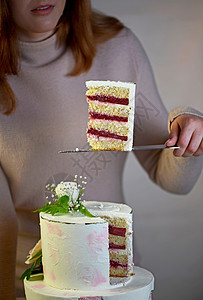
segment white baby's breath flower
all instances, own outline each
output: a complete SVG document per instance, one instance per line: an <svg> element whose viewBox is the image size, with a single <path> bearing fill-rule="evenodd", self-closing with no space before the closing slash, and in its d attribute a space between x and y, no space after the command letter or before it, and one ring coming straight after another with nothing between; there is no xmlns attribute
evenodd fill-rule
<svg viewBox="0 0 203 300"><path fill-rule="evenodd" d="M73 202L71 201L68 203L70 208L73 208L74 206Z"/></svg>
<svg viewBox="0 0 203 300"><path fill-rule="evenodd" d="M71 201L74 203L77 201L79 194L79 190L76 182L62 182L56 186L55 191L56 194L59 198L65 195L69 196Z"/></svg>

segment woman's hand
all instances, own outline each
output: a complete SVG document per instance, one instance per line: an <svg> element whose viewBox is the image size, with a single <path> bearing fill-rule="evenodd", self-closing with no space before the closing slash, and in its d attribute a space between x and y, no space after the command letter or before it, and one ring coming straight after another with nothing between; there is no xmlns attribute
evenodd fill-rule
<svg viewBox="0 0 203 300"><path fill-rule="evenodd" d="M183 114L174 119L171 125L171 131L169 135L169 138L165 144L168 146L172 146L176 144L176 145L180 147L180 149L178 149L174 150L174 155L180 157L182 157L199 156L203 154L203 118L199 117L195 115L187 114Z"/></svg>

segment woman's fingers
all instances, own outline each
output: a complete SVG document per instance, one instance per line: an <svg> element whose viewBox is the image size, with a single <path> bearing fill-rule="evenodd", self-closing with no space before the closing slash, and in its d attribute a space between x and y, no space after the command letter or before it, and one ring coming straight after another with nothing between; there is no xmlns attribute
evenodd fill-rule
<svg viewBox="0 0 203 300"><path fill-rule="evenodd" d="M197 150L193 155L195 156L199 156L203 155L203 139L202 139L199 146Z"/></svg>
<svg viewBox="0 0 203 300"><path fill-rule="evenodd" d="M174 122L173 124L172 122L171 128L170 135L169 133L169 138L166 142L166 144L165 142L166 146L168 146L168 147L176 145L178 140L180 129L178 123L179 122Z"/></svg>
<svg viewBox="0 0 203 300"><path fill-rule="evenodd" d="M171 127L171 131L169 136L169 140L166 143L167 146L172 146L176 144L181 148L174 150L174 155L179 157L183 157L198 156L203 155L203 119L200 117L192 115L186 115L186 114L178 117L172 122Z"/></svg>
<svg viewBox="0 0 203 300"><path fill-rule="evenodd" d="M187 156L191 156L193 154L188 151L187 150L189 145L192 138L193 133L195 129L193 125L191 124L186 124L187 122L188 121L184 122L182 123L184 124L180 124L180 128L181 128L178 139L177 144L180 148L175 150L174 153L175 156L181 156L185 157L187 154Z"/></svg>
<svg viewBox="0 0 203 300"><path fill-rule="evenodd" d="M198 156L202 152L200 152L202 140L197 130L192 134L190 141L185 150L185 151L182 156L185 157L189 157L193 155Z"/></svg>

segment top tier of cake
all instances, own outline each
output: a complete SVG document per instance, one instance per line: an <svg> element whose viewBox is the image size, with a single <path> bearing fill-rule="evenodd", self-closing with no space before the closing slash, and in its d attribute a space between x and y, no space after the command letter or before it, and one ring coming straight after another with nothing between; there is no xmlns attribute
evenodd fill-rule
<svg viewBox="0 0 203 300"><path fill-rule="evenodd" d="M86 201L82 204L96 217L89 217L75 213L53 215L40 212L41 242L42 240L42 260L44 272L44 278L46 283L51 286L60 289L93 290L110 288L110 276L121 277L129 276L132 272L133 263L132 262L132 209L127 205L115 203L90 201Z"/></svg>
<svg viewBox="0 0 203 300"><path fill-rule="evenodd" d="M86 84L88 91L86 92L87 100L89 104L89 120L87 134L88 141L93 150L112 150L131 151L133 144L134 112L135 106L135 89L136 85L134 83L115 81L87 81Z"/></svg>

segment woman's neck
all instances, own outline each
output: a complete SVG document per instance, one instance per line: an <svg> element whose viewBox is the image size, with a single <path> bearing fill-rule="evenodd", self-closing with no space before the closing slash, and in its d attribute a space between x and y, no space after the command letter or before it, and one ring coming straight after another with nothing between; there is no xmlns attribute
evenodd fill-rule
<svg viewBox="0 0 203 300"><path fill-rule="evenodd" d="M45 40L53 35L53 34L57 31L53 30L52 31L40 33L36 33L28 34L22 31L19 31L18 34L18 39L23 42L39 42Z"/></svg>

